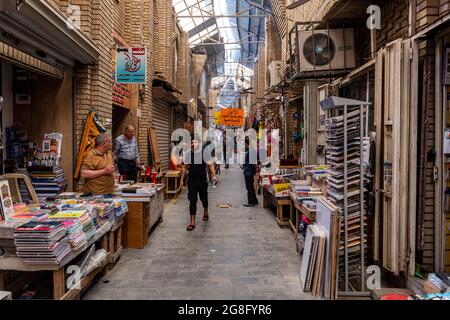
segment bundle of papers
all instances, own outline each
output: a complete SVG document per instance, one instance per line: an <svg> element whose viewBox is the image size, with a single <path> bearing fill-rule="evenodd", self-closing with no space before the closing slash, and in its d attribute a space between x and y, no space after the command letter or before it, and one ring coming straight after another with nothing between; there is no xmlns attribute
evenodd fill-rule
<svg viewBox="0 0 450 320"><path fill-rule="evenodd" d="M62 223L58 221L45 221L39 222L35 221L31 221L18 227L14 230L15 243L17 251L17 256L21 257L24 263L33 264L59 264L65 256L71 252L71 249L66 236L67 232Z"/></svg>
<svg viewBox="0 0 450 320"><path fill-rule="evenodd" d="M89 239L95 235L96 229L92 219L89 214L87 210L71 210L67 211L60 211L50 216L50 219L53 220L62 221L68 233L69 242L74 250L78 249L85 245L89 240Z"/></svg>

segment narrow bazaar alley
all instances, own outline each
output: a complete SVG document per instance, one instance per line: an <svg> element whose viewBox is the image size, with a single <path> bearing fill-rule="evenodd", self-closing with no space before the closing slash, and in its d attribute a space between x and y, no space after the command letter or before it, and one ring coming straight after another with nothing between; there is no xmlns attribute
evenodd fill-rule
<svg viewBox="0 0 450 320"><path fill-rule="evenodd" d="M187 192L183 192L177 200L169 200L165 207L164 220L151 234L148 244L143 250L126 250L114 269L85 295L84 299L240 299L311 299L310 295L302 293L299 281L299 257L296 250L292 232L288 229L278 227L275 215L271 210L261 208L262 198L259 207L245 208L246 194L242 170L237 167L223 171L216 189L210 188L210 220L206 223L201 221L202 213L199 207L197 217L197 228L192 232L186 232L185 227L189 220ZM231 204L232 208L217 208L218 204Z"/></svg>

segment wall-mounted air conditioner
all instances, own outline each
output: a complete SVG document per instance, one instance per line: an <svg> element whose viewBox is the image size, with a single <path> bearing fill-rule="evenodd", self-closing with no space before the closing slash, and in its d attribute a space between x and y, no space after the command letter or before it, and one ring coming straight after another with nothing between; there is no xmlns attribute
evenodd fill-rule
<svg viewBox="0 0 450 320"><path fill-rule="evenodd" d="M346 29L334 29L320 30L298 31L298 46L299 60L297 66L298 72L323 71L349 69L355 68L355 48L354 33L353 29L348 28Z"/></svg>
<svg viewBox="0 0 450 320"><path fill-rule="evenodd" d="M278 85L282 80L282 62L280 61L272 61L269 65L267 71L267 84L270 88Z"/></svg>

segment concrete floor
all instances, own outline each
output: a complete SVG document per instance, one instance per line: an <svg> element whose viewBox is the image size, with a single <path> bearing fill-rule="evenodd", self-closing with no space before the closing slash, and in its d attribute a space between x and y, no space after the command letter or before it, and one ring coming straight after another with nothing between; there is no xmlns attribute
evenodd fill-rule
<svg viewBox="0 0 450 320"><path fill-rule="evenodd" d="M168 201L165 207L163 222L155 228L150 237L148 245L142 250L126 249L113 270L89 289L82 299L286 299L313 299L310 295L301 292L299 278L299 259L296 251L292 233L289 229L282 229L277 226L275 216L270 210L261 208L262 198L259 207L247 208L242 206L246 201L246 194L242 170L234 168L222 171L217 188L209 190L210 210L210 221L205 223L201 221L202 213L200 201L197 218L197 228L191 232L185 231L188 220L188 203L186 190L177 200ZM232 204L232 209L223 209L215 207L220 203Z"/></svg>

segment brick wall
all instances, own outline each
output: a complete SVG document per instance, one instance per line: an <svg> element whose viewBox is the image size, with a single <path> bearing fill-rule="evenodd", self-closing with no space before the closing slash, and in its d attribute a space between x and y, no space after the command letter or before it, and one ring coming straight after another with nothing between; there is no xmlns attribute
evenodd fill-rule
<svg viewBox="0 0 450 320"><path fill-rule="evenodd" d="M178 57L177 82L177 87L182 93L179 98L181 103L186 104L189 102L190 98L189 68L188 67L190 63L190 51L188 39L188 35L186 32L182 32L180 35L179 47L180 49Z"/></svg>
<svg viewBox="0 0 450 320"><path fill-rule="evenodd" d="M450 0L441 0L440 3L440 8L439 12L441 16L442 16L450 12Z"/></svg>
<svg viewBox="0 0 450 320"><path fill-rule="evenodd" d="M257 89L256 94L257 92L257 98L260 98L264 96L266 87L266 73L267 69L266 58L266 51L265 49L266 47L265 43L261 43L260 45L259 43L259 48L258 52L259 52L257 67L258 68L257 75Z"/></svg>
<svg viewBox="0 0 450 320"><path fill-rule="evenodd" d="M175 28L175 18L173 14L172 5L171 1L154 1L154 21L153 19L155 35L153 40L154 46L154 74L156 78L160 78L173 84L173 70L174 60L172 47L173 43L173 35Z"/></svg>
<svg viewBox="0 0 450 320"><path fill-rule="evenodd" d="M440 6L440 0L417 0L417 10L416 14L417 20L416 26L418 30L419 30L434 22L439 18Z"/></svg>
<svg viewBox="0 0 450 320"><path fill-rule="evenodd" d="M267 67L272 61L280 61L282 58L282 54L281 50L282 46L281 39L276 26L275 20L272 15L265 18L265 34L266 42L265 40L266 46L266 63Z"/></svg>
<svg viewBox="0 0 450 320"><path fill-rule="evenodd" d="M84 123L90 107L94 107L102 121L112 118L112 50L115 45L113 38L114 31L131 46L144 46L148 49L147 72L148 83L144 89L144 98L140 100L138 107L142 110L137 135L141 156L145 163L148 159L148 144L147 129L151 120L152 98L151 84L152 80L153 62L153 0L120 1L114 0L46 0L64 14L68 14L68 5L78 5L81 10L81 30L98 48L100 56L96 64L88 66L76 65L76 86L75 90L76 100L76 124L75 133L76 144L78 148L84 127Z"/></svg>
<svg viewBox="0 0 450 320"><path fill-rule="evenodd" d="M385 1L381 6L381 30L377 31L377 48L378 50L385 46L388 43L400 38L406 39L408 37L409 21L409 5L408 1L403 0L401 1Z"/></svg>

